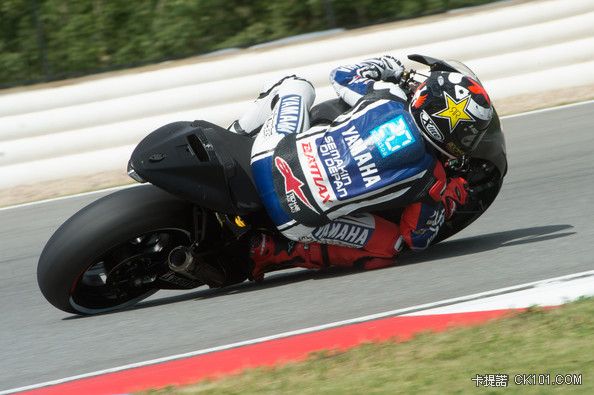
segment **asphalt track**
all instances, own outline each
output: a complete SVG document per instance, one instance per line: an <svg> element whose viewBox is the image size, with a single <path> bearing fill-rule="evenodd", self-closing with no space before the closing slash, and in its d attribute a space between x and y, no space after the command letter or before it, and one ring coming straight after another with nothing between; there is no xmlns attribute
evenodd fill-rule
<svg viewBox="0 0 594 395"><path fill-rule="evenodd" d="M226 291L162 292L130 310L92 317L74 317L55 309L44 300L37 288L35 270L38 256L51 233L70 215L101 195L95 194L0 210L0 291L1 309L0 332L0 390L18 387L184 352L216 346L356 317L558 276L594 269L594 135L591 124L594 119L594 101L583 104L521 115L502 120L507 139L510 170L499 198L482 218L454 238L421 254L402 257L399 266L366 273L341 272L318 274L301 271L271 275L263 285L245 283Z"/></svg>

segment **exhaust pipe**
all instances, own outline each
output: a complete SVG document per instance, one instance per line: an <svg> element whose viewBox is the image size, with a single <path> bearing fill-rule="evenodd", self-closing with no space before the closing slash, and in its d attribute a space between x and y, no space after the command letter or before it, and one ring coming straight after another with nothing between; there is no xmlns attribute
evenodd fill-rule
<svg viewBox="0 0 594 395"><path fill-rule="evenodd" d="M193 255L190 248L183 246L178 246L171 250L168 257L168 265L171 270L186 277L201 281L208 285L209 287L214 288L223 286L227 277L225 270L220 265L214 266L198 259Z"/></svg>
<svg viewBox="0 0 594 395"><path fill-rule="evenodd" d="M171 270L175 272L187 275L191 273L195 265L194 258L188 248L184 246L178 246L171 250L168 257L168 265Z"/></svg>

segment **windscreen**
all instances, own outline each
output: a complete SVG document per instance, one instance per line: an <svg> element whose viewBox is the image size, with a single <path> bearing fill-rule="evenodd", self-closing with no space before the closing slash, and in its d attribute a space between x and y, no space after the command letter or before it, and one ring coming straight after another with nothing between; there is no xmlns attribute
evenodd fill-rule
<svg viewBox="0 0 594 395"><path fill-rule="evenodd" d="M473 79L473 80L482 84L476 74L468 67L464 64L458 61L454 60L445 60L445 62L459 71L463 74Z"/></svg>

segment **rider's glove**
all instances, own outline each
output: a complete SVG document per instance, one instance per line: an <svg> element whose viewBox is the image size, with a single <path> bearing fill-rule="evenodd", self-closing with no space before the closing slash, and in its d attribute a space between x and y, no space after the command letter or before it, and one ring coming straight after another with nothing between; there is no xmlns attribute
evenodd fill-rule
<svg viewBox="0 0 594 395"><path fill-rule="evenodd" d="M393 56L387 55L383 55L383 56L366 60L361 63L363 67L358 70L358 72L361 77L384 81L389 80L397 81L403 73L404 68L401 62Z"/></svg>
<svg viewBox="0 0 594 395"><path fill-rule="evenodd" d="M462 206L467 202L468 198L468 193L467 191L468 185L465 179L460 177L449 179L446 189L442 196L442 201L444 205L445 209L445 216L446 220L450 219L456 211L458 206Z"/></svg>

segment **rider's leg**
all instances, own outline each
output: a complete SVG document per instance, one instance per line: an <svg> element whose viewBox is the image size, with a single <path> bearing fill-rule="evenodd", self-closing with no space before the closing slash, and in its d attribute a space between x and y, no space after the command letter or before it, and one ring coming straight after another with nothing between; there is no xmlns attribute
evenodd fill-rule
<svg viewBox="0 0 594 395"><path fill-rule="evenodd" d="M317 269L329 266L360 267L367 270L380 268L393 265L395 261L395 256L402 246L402 238L397 225L377 216L367 214L354 216L346 216L336 220L329 224L318 228L314 228L310 236L301 237L316 241L309 243L292 241L280 237L274 238L268 235L263 235L253 240L250 253L254 267L251 274L255 280L261 280L266 272L295 267L301 267L311 269Z"/></svg>
<svg viewBox="0 0 594 395"><path fill-rule="evenodd" d="M315 91L310 83L301 79L286 79L279 86L277 92L278 99L275 104L272 112L265 122L255 139L252 147L251 160L252 173L260 196L270 217L277 226L281 227L293 221L283 209L275 190L272 174L272 162L274 150L281 140L289 133L299 133L309 127L309 111L315 98Z"/></svg>
<svg viewBox="0 0 594 395"><path fill-rule="evenodd" d="M255 101L251 103L245 113L229 127L229 130L239 134L255 136L258 130L270 116L273 109L279 99L279 88L282 94L286 94L287 90L287 82L291 80L303 80L295 75L291 75L282 78L282 79L273 83L266 84Z"/></svg>

